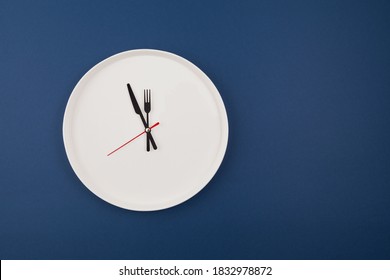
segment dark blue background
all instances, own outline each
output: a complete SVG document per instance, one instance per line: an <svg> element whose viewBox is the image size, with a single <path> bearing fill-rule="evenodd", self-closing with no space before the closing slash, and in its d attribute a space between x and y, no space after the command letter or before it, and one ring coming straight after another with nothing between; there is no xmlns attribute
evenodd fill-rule
<svg viewBox="0 0 390 280"><path fill-rule="evenodd" d="M0 5L0 173L0 259L390 259L390 8L389 1L104 1L29 1L1 0ZM138 48L152 48L166 50L185 57L200 67L213 81L222 95L228 112L230 129L229 144L225 159L216 176L204 190L188 202L167 210L147 213L127 211L105 203L87 190L74 174L67 160L62 141L62 120L67 100L75 85L85 72L100 61L118 52Z"/></svg>

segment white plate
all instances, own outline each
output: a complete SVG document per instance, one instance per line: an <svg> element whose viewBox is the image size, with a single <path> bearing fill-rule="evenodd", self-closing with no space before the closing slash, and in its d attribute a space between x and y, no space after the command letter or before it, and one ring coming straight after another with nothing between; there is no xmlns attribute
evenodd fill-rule
<svg viewBox="0 0 390 280"><path fill-rule="evenodd" d="M222 161L226 150L228 138L228 122L225 107L217 89L208 77L192 63L181 57L164 51L142 49L120 53L106 59L95 66L82 77L71 94L65 112L63 124L63 136L65 148L71 166L84 185L98 197L116 206L132 210L147 211L164 209L182 203L193 196L206 186L218 169ZM126 84L130 84L142 110L144 109L144 89L151 89L152 100L149 126L157 122L161 123L151 131L157 146L157 150L146 151L146 133L107 157L109 153L138 134L145 131L140 116L135 113Z"/></svg>

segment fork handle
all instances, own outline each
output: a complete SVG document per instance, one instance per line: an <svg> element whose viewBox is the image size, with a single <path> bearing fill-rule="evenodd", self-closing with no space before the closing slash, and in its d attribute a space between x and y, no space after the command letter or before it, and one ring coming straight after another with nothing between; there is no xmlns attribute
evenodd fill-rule
<svg viewBox="0 0 390 280"><path fill-rule="evenodd" d="M150 150L150 142L151 140L150 135L148 132L147 135L146 142L147 146L146 148L149 153ZM146 113L146 121L148 128L149 126L149 113Z"/></svg>

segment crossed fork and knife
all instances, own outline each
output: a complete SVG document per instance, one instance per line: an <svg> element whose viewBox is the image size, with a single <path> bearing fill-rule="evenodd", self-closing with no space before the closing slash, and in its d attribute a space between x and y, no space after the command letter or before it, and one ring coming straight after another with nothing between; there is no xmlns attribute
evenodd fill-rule
<svg viewBox="0 0 390 280"><path fill-rule="evenodd" d="M127 86L130 98L134 108L135 113L139 115L143 124L144 125L147 136L146 149L149 153L150 149L150 143L156 151L157 147L157 146L155 142L151 133L151 130L149 126L149 115L151 111L151 90L149 89L145 89L144 92L144 110L146 114L146 120L138 103L133 91L129 83L128 82Z"/></svg>

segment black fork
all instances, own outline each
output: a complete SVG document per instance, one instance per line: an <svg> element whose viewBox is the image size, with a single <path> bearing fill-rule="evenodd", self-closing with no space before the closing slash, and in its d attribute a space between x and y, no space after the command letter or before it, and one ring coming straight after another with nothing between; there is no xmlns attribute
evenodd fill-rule
<svg viewBox="0 0 390 280"><path fill-rule="evenodd" d="M146 114L146 120L147 126L149 129L149 114L151 110L151 90L149 89L144 89L144 110ZM150 141L149 134L147 134L147 150L149 153L150 149Z"/></svg>

